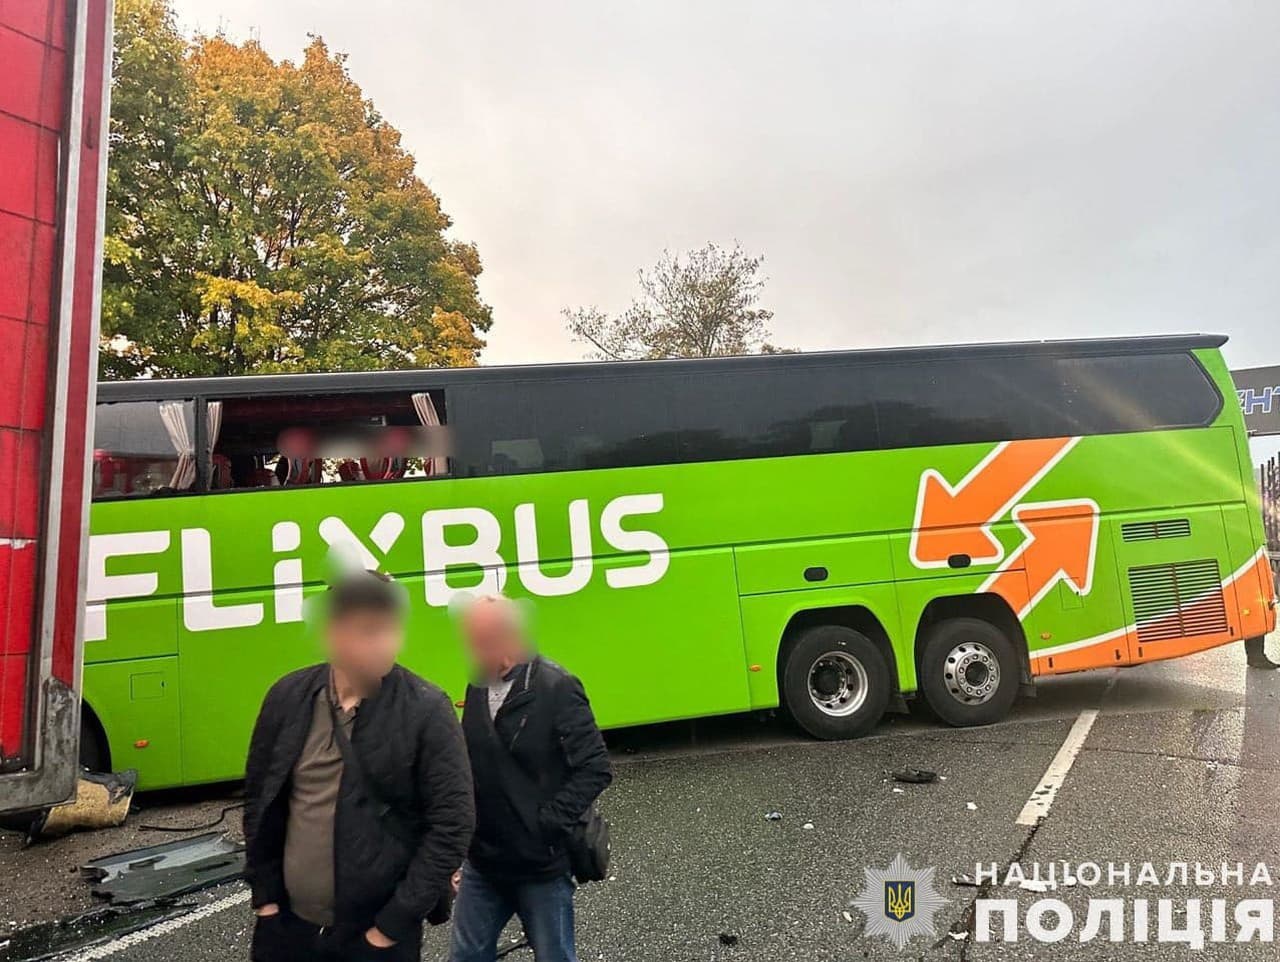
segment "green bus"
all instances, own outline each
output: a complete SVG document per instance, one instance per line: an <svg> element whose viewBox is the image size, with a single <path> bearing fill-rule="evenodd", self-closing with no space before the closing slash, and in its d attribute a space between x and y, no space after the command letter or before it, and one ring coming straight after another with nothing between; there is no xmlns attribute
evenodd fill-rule
<svg viewBox="0 0 1280 962"><path fill-rule="evenodd" d="M943 722L961 726L996 722L1037 676L1179 656L1273 630L1275 601L1244 427L1217 336L1198 335L678 360L101 383L98 395L85 622L85 762L138 770L145 789L239 778L254 715L269 684L287 671L320 658L305 599L324 588L335 548L399 579L412 599L405 663L461 698L467 671L449 608L462 591L530 598L539 647L582 677L603 726L613 727L782 707L812 736L841 739L868 732L886 710L920 697ZM342 460L289 439L398 430L444 438L428 459Z"/></svg>

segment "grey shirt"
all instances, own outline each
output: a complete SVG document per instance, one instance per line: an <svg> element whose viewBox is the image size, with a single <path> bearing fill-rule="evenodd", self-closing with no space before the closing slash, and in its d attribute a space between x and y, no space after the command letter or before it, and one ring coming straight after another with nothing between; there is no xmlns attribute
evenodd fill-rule
<svg viewBox="0 0 1280 962"><path fill-rule="evenodd" d="M343 767L342 753L334 736L330 708L331 684L316 694L310 729L292 773L284 851L284 880L293 913L315 925L332 925L334 920L334 819ZM346 711L338 708L338 720L350 737L357 708Z"/></svg>

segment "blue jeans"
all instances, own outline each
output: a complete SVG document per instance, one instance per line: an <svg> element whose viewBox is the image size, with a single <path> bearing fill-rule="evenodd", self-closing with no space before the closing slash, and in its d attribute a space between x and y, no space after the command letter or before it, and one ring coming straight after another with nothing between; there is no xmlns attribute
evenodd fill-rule
<svg viewBox="0 0 1280 962"><path fill-rule="evenodd" d="M453 910L450 962L495 962L497 941L508 921L515 915L519 917L537 962L577 962L574 940L573 880L567 875L544 881L516 883L497 883L485 878L469 863L463 866L461 883Z"/></svg>

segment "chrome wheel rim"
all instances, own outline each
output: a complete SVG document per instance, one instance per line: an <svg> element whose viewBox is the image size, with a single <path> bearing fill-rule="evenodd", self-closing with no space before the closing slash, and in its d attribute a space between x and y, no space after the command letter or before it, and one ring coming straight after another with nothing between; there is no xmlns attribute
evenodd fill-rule
<svg viewBox="0 0 1280 962"><path fill-rule="evenodd" d="M944 663L944 680L947 690L956 701L966 705L980 705L989 702L999 688L1001 679L999 663L993 651L985 645L977 642L961 642L950 651Z"/></svg>
<svg viewBox="0 0 1280 962"><path fill-rule="evenodd" d="M866 701L869 693L869 684L866 669L858 659L844 651L830 651L815 659L808 676L808 688L811 701L818 710L831 717L845 717L859 710Z"/></svg>

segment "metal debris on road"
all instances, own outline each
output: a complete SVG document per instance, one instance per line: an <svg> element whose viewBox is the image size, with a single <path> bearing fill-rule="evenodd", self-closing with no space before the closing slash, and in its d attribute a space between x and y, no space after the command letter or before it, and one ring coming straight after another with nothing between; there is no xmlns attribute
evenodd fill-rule
<svg viewBox="0 0 1280 962"><path fill-rule="evenodd" d="M971 801L966 803L967 810L972 811L976 811L978 807L974 802Z"/></svg>
<svg viewBox="0 0 1280 962"><path fill-rule="evenodd" d="M930 784L939 781L939 775L935 771L910 767L906 767L890 773L893 781L912 784Z"/></svg>
<svg viewBox="0 0 1280 962"><path fill-rule="evenodd" d="M43 810L36 814L27 831L27 843L31 844L40 840L59 837L74 831L116 827L123 824L128 814L137 780L137 770L130 769L120 773L95 773L84 771L77 780L75 796L69 801Z"/></svg>
<svg viewBox="0 0 1280 962"><path fill-rule="evenodd" d="M155 924L185 915L190 909L189 905L162 904L150 903L125 908L103 907L69 918L36 924L10 933L0 944L0 962L40 962L72 951L93 947L119 938Z"/></svg>
<svg viewBox="0 0 1280 962"><path fill-rule="evenodd" d="M953 885L963 887L978 887L979 884L973 876L965 874L959 874L952 877L951 881Z"/></svg>
<svg viewBox="0 0 1280 962"><path fill-rule="evenodd" d="M781 812L776 810L767 812L764 817L766 821L779 821L783 817Z"/></svg>
<svg viewBox="0 0 1280 962"><path fill-rule="evenodd" d="M240 877L244 870L244 847L223 833L211 832L190 838L104 856L86 863L81 868L81 875L91 883L93 894L117 904L128 904L177 896Z"/></svg>

